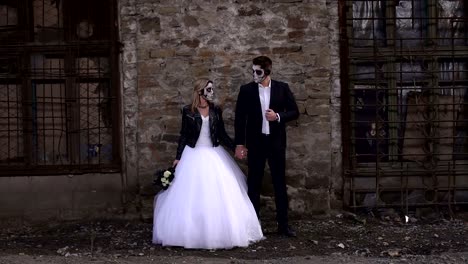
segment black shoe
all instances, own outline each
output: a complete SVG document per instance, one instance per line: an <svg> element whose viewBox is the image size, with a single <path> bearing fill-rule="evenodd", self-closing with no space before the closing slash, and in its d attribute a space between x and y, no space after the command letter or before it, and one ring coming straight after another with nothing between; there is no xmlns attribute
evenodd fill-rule
<svg viewBox="0 0 468 264"><path fill-rule="evenodd" d="M290 226L287 226L283 227L278 227L278 234L282 236L289 237L297 237L296 233Z"/></svg>

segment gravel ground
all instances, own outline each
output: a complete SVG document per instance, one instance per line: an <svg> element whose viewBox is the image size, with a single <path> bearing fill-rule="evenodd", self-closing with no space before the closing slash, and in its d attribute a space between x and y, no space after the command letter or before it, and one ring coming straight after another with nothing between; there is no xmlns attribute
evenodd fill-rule
<svg viewBox="0 0 468 264"><path fill-rule="evenodd" d="M468 263L468 213L459 212L451 217L440 215L436 217L406 217L390 210L374 215L358 215L347 212L338 212L326 217L296 217L290 222L298 234L298 238L284 238L275 234L276 227L272 215L261 218L266 239L247 248L237 248L229 250L187 250L176 247L163 247L151 244L151 235L152 227L151 220L143 221L134 221L112 220L52 223L40 225L25 225L13 227L4 227L0 232L0 263L180 263Z"/></svg>

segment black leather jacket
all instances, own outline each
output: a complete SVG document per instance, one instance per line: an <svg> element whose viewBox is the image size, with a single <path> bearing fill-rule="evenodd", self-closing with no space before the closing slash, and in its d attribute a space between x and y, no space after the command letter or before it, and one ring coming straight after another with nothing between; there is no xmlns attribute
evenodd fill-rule
<svg viewBox="0 0 468 264"><path fill-rule="evenodd" d="M186 145L187 146L194 148L200 134L202 123L201 115L197 109L193 113L191 110L191 105L183 106L182 113L182 125L177 150L176 159L180 160L183 151ZM210 136L214 147L219 146L220 142L228 148L234 151L235 147L234 142L226 133L222 116L222 110L217 106L210 104L209 114L210 120L209 118Z"/></svg>

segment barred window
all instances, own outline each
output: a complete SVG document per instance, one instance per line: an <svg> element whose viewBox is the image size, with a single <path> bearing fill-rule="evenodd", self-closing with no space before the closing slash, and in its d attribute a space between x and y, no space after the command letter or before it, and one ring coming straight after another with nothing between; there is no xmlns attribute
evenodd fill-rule
<svg viewBox="0 0 468 264"><path fill-rule="evenodd" d="M92 1L88 0L75 1L67 0L0 0L0 169L0 173L6 175L28 175L97 172L111 172L120 170L117 105L118 79L117 56L119 52L115 24L115 2L111 0Z"/></svg>
<svg viewBox="0 0 468 264"><path fill-rule="evenodd" d="M417 204L404 196L421 190L425 194L420 202L424 204L453 203L468 187L460 178L467 176L468 154L468 92L468 6L464 0L342 0L340 5L343 16L342 24L343 94L343 114L345 154L344 161L347 174L346 188L353 195L348 202L355 206L363 205L366 200L356 196L359 192L377 195L377 203L388 205L392 202L381 200L384 191L395 191L401 199L393 202L398 205ZM445 195L445 200L438 199Z"/></svg>

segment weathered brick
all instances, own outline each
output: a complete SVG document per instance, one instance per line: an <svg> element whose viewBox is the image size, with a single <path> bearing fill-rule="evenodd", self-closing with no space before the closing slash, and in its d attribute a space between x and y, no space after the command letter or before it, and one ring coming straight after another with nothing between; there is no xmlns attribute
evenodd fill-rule
<svg viewBox="0 0 468 264"><path fill-rule="evenodd" d="M305 36L305 32L303 31L292 31L288 33L288 37L291 39L299 39L304 37Z"/></svg>
<svg viewBox="0 0 468 264"><path fill-rule="evenodd" d="M191 27L196 27L200 25L197 18L194 16L192 16L188 15L183 18L183 21L185 26L190 28Z"/></svg>
<svg viewBox="0 0 468 264"><path fill-rule="evenodd" d="M261 16L263 13L262 9L254 5L252 5L246 8L244 7L239 8L238 13L239 16Z"/></svg>
<svg viewBox="0 0 468 264"><path fill-rule="evenodd" d="M156 17L152 18L146 18L140 19L139 23L140 25L140 31L142 34L146 34L152 31L156 32L160 32L161 30L160 19L159 17Z"/></svg>
<svg viewBox="0 0 468 264"><path fill-rule="evenodd" d="M153 49L150 51L149 58L160 58L173 57L175 54L175 49L171 48L169 49Z"/></svg>
<svg viewBox="0 0 468 264"><path fill-rule="evenodd" d="M178 13L180 13L180 10L181 8L177 6L162 6L164 7L159 7L158 10L157 10L160 15L165 16L172 16Z"/></svg>
<svg viewBox="0 0 468 264"><path fill-rule="evenodd" d="M281 47L273 48L272 53L275 54L285 54L289 53L300 52L302 48L301 46L292 46L288 47Z"/></svg>
<svg viewBox="0 0 468 264"><path fill-rule="evenodd" d="M288 26L289 28L300 29L304 29L308 27L309 23L309 21L301 19L302 18L295 17L292 17L288 18Z"/></svg>
<svg viewBox="0 0 468 264"><path fill-rule="evenodd" d="M188 46L190 48L197 48L199 46L200 42L201 41L197 39L193 39L191 40L183 40L181 43L184 45Z"/></svg>

